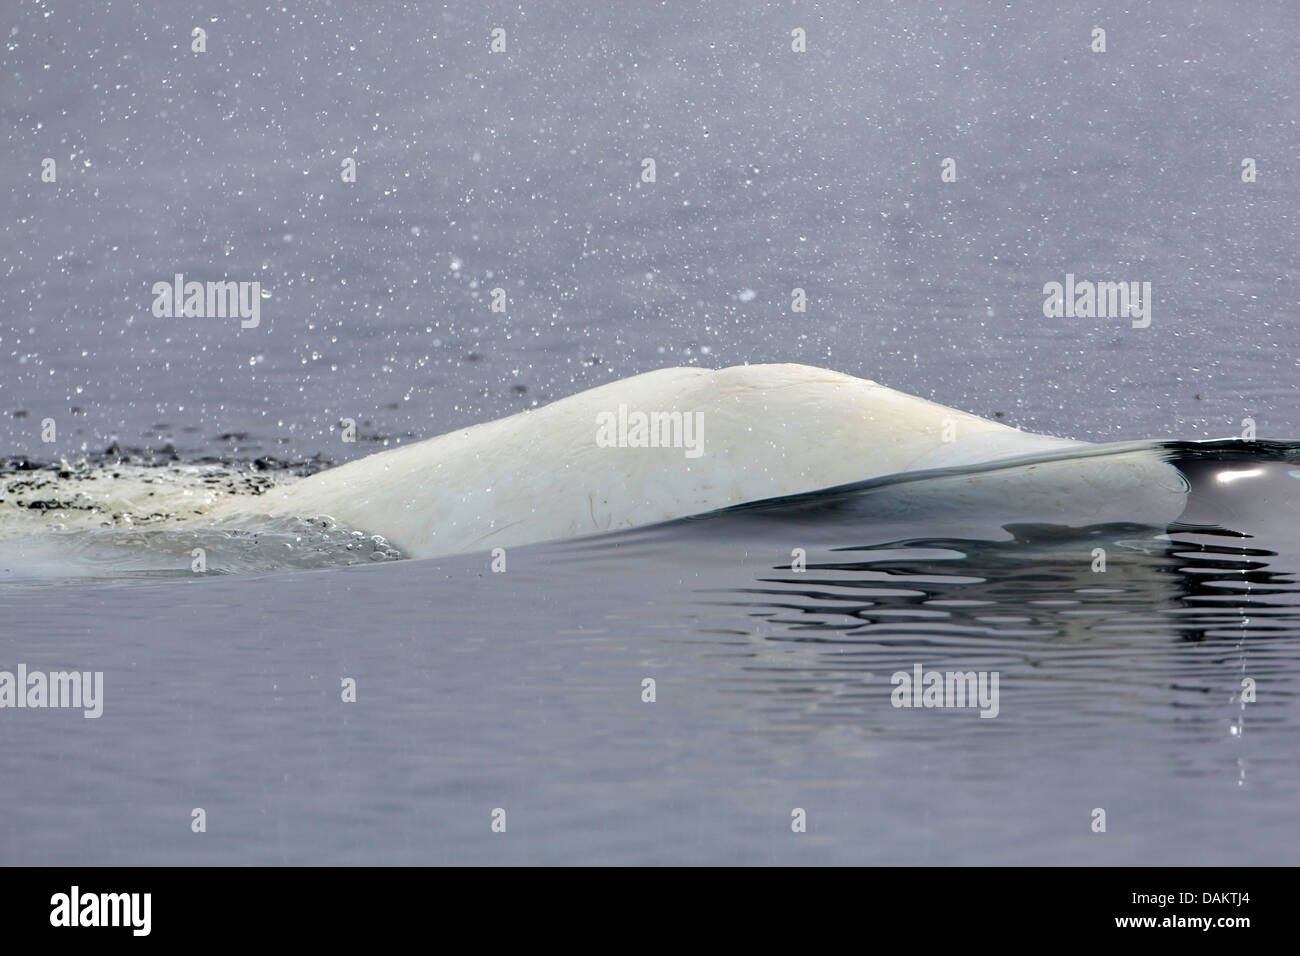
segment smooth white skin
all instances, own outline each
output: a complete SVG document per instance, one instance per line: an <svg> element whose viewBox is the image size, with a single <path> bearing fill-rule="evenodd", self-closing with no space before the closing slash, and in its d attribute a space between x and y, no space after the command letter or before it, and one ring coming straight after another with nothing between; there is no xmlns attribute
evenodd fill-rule
<svg viewBox="0 0 1300 956"><path fill-rule="evenodd" d="M864 380L814 367L784 363L719 369L669 368L596 387L537 409L366 457L250 499L230 501L208 516L251 511L302 516L326 514L348 526L381 535L415 558L516 546L630 528L758 500L805 492L891 474L1090 447L1085 443L1027 433ZM1132 492L1147 494L1153 523L1175 519L1183 504L1182 483L1175 470L1149 454L1133 465L1106 464L1103 474L1089 479L1077 463L1044 468L1016 482L1047 486L1047 505L1083 504L1086 517L1103 517L1105 499L1127 495L1123 515L1133 513ZM703 413L703 453L692 459L683 448L599 447L596 416L623 405L631 411ZM1036 489L1003 485L999 494L1029 494Z"/></svg>

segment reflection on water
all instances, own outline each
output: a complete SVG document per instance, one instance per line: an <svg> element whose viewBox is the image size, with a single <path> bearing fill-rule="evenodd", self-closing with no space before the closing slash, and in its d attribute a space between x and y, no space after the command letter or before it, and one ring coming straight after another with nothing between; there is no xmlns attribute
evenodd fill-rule
<svg viewBox="0 0 1300 956"><path fill-rule="evenodd" d="M1247 667L1264 700L1251 716L1264 721L1286 701L1266 692L1273 677L1288 677L1296 667L1293 643L1270 654L1269 641L1300 636L1300 593L1292 569L1272 566L1276 551L1245 545L1246 538L1221 531L1179 532L1167 537L1134 537L1133 529L1095 528L1080 538L1075 553L1035 550L1031 542L930 538L838 549L834 560L810 560L802 573L785 567L711 603L744 612L745 626L712 628L718 637L757 640L734 688L763 709L782 711L789 721L850 720L884 728L898 723L885 707L891 674L921 664L931 669L1000 672L1004 724L1029 709L1037 722L1077 723L1086 732L1093 724L1086 716L1097 710L1147 712L1153 703L1226 713L1225 703L1241 690L1238 677ZM762 645L798 646L796 653L767 652ZM1094 571L1097 549L1105 550L1105 571Z"/></svg>
<svg viewBox="0 0 1300 956"><path fill-rule="evenodd" d="M769 622L785 629L784 640L862 643L917 642L974 636L1011 640L1090 641L1111 632L1163 634L1189 641L1293 633L1300 607L1268 605L1264 599L1297 595L1292 572L1270 567L1278 552L1246 545L1247 536L1220 530L1178 532L1169 536L1135 538L1133 529L1098 528L1086 530L1075 553L1035 552L1031 543L948 539L917 539L836 550L844 559L809 563L802 573L759 579L762 586L744 589Z"/></svg>
<svg viewBox="0 0 1300 956"><path fill-rule="evenodd" d="M1243 732L1243 688L1252 687L1251 727L1297 730L1293 692L1300 622L1294 449L1269 456L1235 443L1170 448L1171 459L1191 480L1185 519L1165 530L1119 523L1075 529L1001 521L999 508L933 522L873 521L872 494L887 496L885 514L897 514L896 488L884 486L854 497L850 511L844 501L773 503L686 525L695 549L698 617L691 633L711 635L734 670L720 686L769 730L797 739L830 726L861 732L915 735L994 733L1026 723L1092 738L1111 719L1195 722L1208 737ZM919 664L929 670L999 672L1002 703L998 720L980 721L972 710L920 718L890 706L891 677ZM740 539L749 553L769 557L742 570L726 558ZM966 534L896 534L928 525L966 525ZM1230 515L1243 523L1229 528L1211 522L1215 515Z"/></svg>

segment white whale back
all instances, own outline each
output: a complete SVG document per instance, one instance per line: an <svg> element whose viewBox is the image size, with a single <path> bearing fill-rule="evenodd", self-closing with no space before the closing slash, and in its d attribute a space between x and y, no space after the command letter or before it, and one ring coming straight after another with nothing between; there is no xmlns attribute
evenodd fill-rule
<svg viewBox="0 0 1300 956"><path fill-rule="evenodd" d="M635 527L757 500L805 492L911 470L936 468L1088 446L1084 443L1027 433L860 379L814 367L782 363L713 370L670 367L594 388L540 408L369 456L250 499L226 504L213 513L251 510L298 515L326 514L352 527L381 534L411 556L423 557L515 546ZM598 421L618 418L621 405L626 417L637 411L694 415L702 427L698 458L682 447L609 447L598 442ZM1162 485L1182 487L1175 477L1161 472ZM1152 468L1174 469L1152 460Z"/></svg>

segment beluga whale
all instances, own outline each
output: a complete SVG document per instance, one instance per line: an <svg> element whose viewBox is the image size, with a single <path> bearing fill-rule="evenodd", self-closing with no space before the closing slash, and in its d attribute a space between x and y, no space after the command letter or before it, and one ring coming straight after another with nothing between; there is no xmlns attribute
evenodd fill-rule
<svg viewBox="0 0 1300 956"><path fill-rule="evenodd" d="M435 557L596 535L884 478L956 470L971 501L993 495L1013 502L1021 519L1083 526L1117 520L1166 525L1183 512L1188 484L1151 446L1122 455L1092 453L1104 446L1023 431L840 372L798 364L754 364L713 370L696 367L665 368L608 383L527 411L361 458L257 495L228 499L207 512L209 519L243 512L296 517L326 515L344 525L382 536L411 557Z"/></svg>

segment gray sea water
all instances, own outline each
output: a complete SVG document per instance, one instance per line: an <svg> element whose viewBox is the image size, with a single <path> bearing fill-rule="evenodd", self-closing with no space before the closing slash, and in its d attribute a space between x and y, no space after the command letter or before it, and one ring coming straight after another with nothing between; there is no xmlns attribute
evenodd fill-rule
<svg viewBox="0 0 1300 956"><path fill-rule="evenodd" d="M103 712L0 708L0 863L617 863L1272 864L1300 862L1300 469L1297 74L1300 10L1290 3L1158 3L1126 11L1047 4L320 4L203 9L183 3L11 4L0 15L0 491L65 470L216 463L247 480L320 468L666 365L793 361L833 368L1026 429L1099 442L1150 440L1189 478L1191 505L1173 528L1115 524L1066 531L1017 521L1015 500L952 508L952 474L776 502L612 536L514 549L500 574L486 555L378 560L352 530L283 525L206 532L214 567L192 574L189 537L148 526L71 532L31 531L0 537L0 670L103 672ZM1045 318L1043 286L1066 277L1152 283L1150 327L1121 318ZM261 282L260 320L154 317L154 283L185 278ZM892 675L922 670L998 673L998 711L893 707Z"/></svg>

